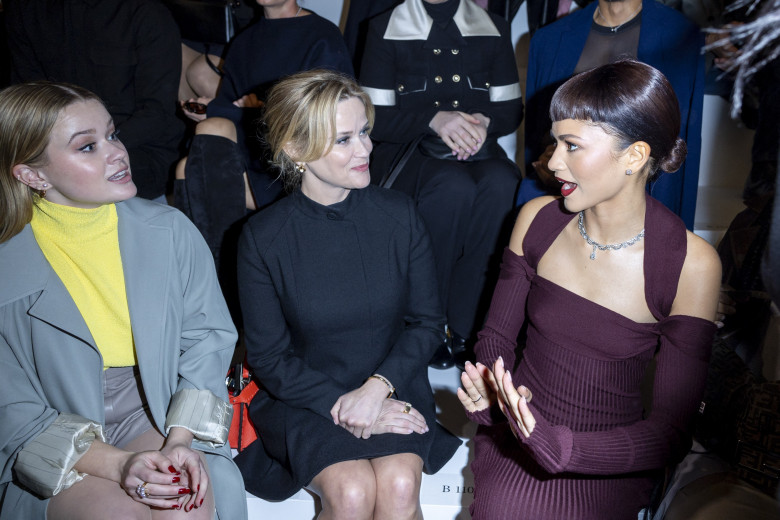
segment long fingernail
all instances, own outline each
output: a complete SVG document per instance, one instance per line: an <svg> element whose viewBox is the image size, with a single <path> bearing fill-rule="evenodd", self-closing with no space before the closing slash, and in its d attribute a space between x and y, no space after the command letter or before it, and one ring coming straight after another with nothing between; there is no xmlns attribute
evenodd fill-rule
<svg viewBox="0 0 780 520"><path fill-rule="evenodd" d="M178 476L174 476L172 479L172 483L178 483L180 481L180 477Z"/></svg>
<svg viewBox="0 0 780 520"><path fill-rule="evenodd" d="M171 505L172 509L176 509L176 510L180 509L180 505L176 504L175 503L172 507Z"/></svg>
<svg viewBox="0 0 780 520"><path fill-rule="evenodd" d="M169 469L168 467L169 472L173 473L178 474L178 473L175 467L171 465L170 464Z"/></svg>
<svg viewBox="0 0 780 520"><path fill-rule="evenodd" d="M200 487L200 485L197 486L197 490L199 493Z"/></svg>
<svg viewBox="0 0 780 520"><path fill-rule="evenodd" d="M203 498L202 498L199 503L199 506L202 506L203 502Z"/></svg>
<svg viewBox="0 0 780 520"><path fill-rule="evenodd" d="M179 494L189 494L191 493L191 489L187 488L179 488L178 493Z"/></svg>

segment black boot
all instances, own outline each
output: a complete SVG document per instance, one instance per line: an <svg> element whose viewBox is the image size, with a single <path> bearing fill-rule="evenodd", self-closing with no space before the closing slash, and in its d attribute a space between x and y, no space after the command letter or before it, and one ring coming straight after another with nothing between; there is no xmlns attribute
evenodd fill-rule
<svg viewBox="0 0 780 520"><path fill-rule="evenodd" d="M448 330L448 335L450 343L450 350L453 357L455 365L462 371L464 370L466 361L469 361L475 364L476 360L473 350L473 347L467 339L462 337L458 334L451 330Z"/></svg>
<svg viewBox="0 0 780 520"><path fill-rule="evenodd" d="M442 336L442 341L432 357L428 363L430 367L438 369L448 369L454 365L454 359L452 354L449 349L449 345L450 339L448 330Z"/></svg>

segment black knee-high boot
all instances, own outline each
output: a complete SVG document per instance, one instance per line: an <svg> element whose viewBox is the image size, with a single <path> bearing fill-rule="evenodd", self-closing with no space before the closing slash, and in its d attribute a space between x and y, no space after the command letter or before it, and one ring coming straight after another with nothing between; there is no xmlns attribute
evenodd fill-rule
<svg viewBox="0 0 780 520"><path fill-rule="evenodd" d="M245 190L243 172L245 171L244 162L236 143L224 137L204 134L200 134L193 137L185 169L185 179L176 181L174 192L174 205L187 215L201 232L210 248L219 267L221 253L228 231L246 216Z"/></svg>

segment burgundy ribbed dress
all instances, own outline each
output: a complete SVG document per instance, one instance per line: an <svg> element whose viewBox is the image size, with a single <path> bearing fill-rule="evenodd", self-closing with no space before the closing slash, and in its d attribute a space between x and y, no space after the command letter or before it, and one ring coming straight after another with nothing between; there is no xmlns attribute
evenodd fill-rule
<svg viewBox="0 0 780 520"><path fill-rule="evenodd" d="M575 214L566 212L559 200L544 207L532 223L523 243L524 257L505 250L500 279L496 287L488 319L475 348L478 360L490 367L500 354L509 368L519 361L512 374L515 385L524 384L534 392L530 407L538 423L529 439L516 440L504 416L496 409L470 415L480 425L475 440L475 459L471 465L475 478L475 498L470 510L475 520L546 519L636 520L639 511L648 504L654 482L651 470L662 468L687 451L689 423L701 400L715 325L701 318L669 314L686 252L685 226L680 219L648 195L645 223L645 295L657 323L638 323L575 294L535 274L539 259ZM657 349L658 353L651 413L644 415L639 384ZM516 337L527 316L528 322L526 348L517 352Z"/></svg>

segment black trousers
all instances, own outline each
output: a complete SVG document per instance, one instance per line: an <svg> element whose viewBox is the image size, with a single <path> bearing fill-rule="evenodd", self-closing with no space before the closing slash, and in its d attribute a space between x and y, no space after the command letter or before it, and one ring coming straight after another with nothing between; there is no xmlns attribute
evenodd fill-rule
<svg viewBox="0 0 780 520"><path fill-rule="evenodd" d="M505 240L502 231L507 229L507 220L514 208L513 200L520 178L520 173L516 165L506 158L494 158L470 162L430 158L416 151L391 187L406 193L414 199L431 236L435 258L442 305L446 311L450 329L465 338L473 337L477 328L481 327L492 289L486 285L490 272L497 273L499 254Z"/></svg>

